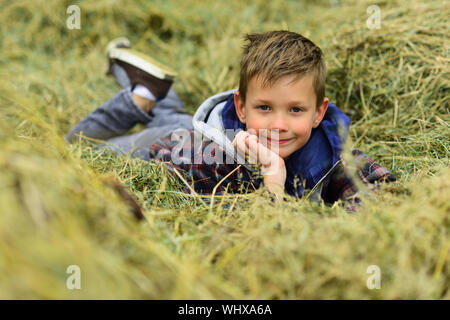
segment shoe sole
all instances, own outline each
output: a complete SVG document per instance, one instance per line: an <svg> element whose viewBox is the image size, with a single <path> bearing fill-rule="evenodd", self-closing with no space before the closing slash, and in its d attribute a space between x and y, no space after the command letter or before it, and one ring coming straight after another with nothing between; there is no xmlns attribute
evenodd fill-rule
<svg viewBox="0 0 450 320"><path fill-rule="evenodd" d="M131 46L131 44L127 37L120 37L118 38L116 38L108 43L106 50L106 55L108 56L110 51L115 48L130 48Z"/></svg>
<svg viewBox="0 0 450 320"><path fill-rule="evenodd" d="M108 55L109 59L115 59L129 64L150 74L159 79L164 80L173 80L177 75L175 71L165 66L153 59L139 52L130 49L122 48L113 48L109 50Z"/></svg>
<svg viewBox="0 0 450 320"><path fill-rule="evenodd" d="M111 59L109 59L109 53L112 49L117 48L130 48L131 44L128 38L124 37L118 37L109 42L105 50L107 58L107 62L105 74L108 75L112 75L112 71L111 68L112 66Z"/></svg>

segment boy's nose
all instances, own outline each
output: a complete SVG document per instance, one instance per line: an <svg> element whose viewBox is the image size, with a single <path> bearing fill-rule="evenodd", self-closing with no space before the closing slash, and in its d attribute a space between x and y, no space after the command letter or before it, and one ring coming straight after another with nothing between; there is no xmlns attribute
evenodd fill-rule
<svg viewBox="0 0 450 320"><path fill-rule="evenodd" d="M269 129L281 131L287 131L288 129L286 121L283 119L284 118L280 116L276 118L271 122Z"/></svg>

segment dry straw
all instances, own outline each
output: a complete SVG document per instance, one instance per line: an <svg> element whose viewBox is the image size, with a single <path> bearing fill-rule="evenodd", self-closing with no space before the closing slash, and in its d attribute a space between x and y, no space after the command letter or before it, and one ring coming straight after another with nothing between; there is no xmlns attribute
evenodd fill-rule
<svg viewBox="0 0 450 320"><path fill-rule="evenodd" d="M42 298L267 299L351 298L362 299L450 299L449 265L450 201L449 141L448 6L445 1L408 1L408 7L394 1L381 3L381 29L369 30L366 26L368 2L344 1L333 7L326 1L315 3L298 1L208 2L200 5L195 1L114 1L81 2L81 30L67 30L65 1L25 1L5 1L0 4L0 76L0 298ZM119 89L113 80L105 77L100 67L105 63L103 48L112 37L128 35L138 50L145 50L176 69L181 74L175 85L191 113L210 94L236 87L242 33L287 28L309 37L323 48L328 66L327 96L353 118L350 137L354 144L387 167L399 178L399 182L365 198L363 208L355 215L350 215L337 204L332 207L292 199L275 205L261 191L246 195L226 196L216 195L209 205L180 192L183 186L160 165L94 150L86 141L69 146L62 138L65 132L91 110L111 97ZM106 182L112 176L127 187L141 206L145 220L138 224L126 199ZM81 267L82 290L69 290L65 287L69 264ZM370 264L381 268L381 290L369 290L366 285Z"/></svg>

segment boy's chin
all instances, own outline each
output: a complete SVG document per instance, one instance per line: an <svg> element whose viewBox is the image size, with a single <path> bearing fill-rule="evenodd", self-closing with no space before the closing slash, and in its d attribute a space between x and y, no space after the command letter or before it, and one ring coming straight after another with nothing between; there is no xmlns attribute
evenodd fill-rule
<svg viewBox="0 0 450 320"><path fill-rule="evenodd" d="M284 159L290 156L295 150L292 150L292 147L288 146L270 146L269 149L280 156L280 157Z"/></svg>
<svg viewBox="0 0 450 320"><path fill-rule="evenodd" d="M288 158L292 153L292 152L287 153L283 152L277 154L279 155L279 156L284 159Z"/></svg>
<svg viewBox="0 0 450 320"><path fill-rule="evenodd" d="M279 156L284 159L290 156L292 153L294 153L289 150L284 150L281 148L277 149L279 150L271 150L274 151Z"/></svg>

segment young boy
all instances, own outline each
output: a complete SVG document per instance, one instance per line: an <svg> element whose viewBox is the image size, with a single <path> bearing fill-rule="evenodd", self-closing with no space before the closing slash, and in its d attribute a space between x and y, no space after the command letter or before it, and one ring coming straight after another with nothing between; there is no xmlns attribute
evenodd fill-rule
<svg viewBox="0 0 450 320"><path fill-rule="evenodd" d="M88 137L106 140L109 144L99 146L131 153L146 160L167 161L169 170L177 174L184 173L190 185L184 190L205 194L229 192L236 192L263 187L280 197L285 193L299 197L303 196L305 189L314 190L313 199L322 199L328 204L340 199L352 204L359 203L355 184L348 175L341 159L342 146L345 141L350 122L349 118L325 97L325 80L326 72L321 49L312 42L299 34L287 31L275 31L263 33L247 35L241 63L239 90L231 90L211 97L201 104L193 117L182 112L183 105L171 86L176 73L146 56L131 50L127 39L119 39L110 44L107 51L110 64L110 71L125 89L86 117L65 136L70 142L80 133ZM395 181L395 177L359 151L355 149L351 152L365 164L358 169L358 176L366 185L385 181ZM146 123L147 129L132 135L122 135L137 123Z"/></svg>

